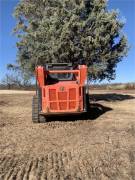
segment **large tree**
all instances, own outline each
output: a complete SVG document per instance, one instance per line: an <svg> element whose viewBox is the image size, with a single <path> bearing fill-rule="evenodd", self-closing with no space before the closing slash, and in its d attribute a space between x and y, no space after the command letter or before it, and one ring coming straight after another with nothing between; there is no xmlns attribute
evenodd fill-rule
<svg viewBox="0 0 135 180"><path fill-rule="evenodd" d="M17 45L18 49L18 63L24 70L32 72L36 64L43 64L55 62L72 62L73 64L77 64L81 61L86 63L89 68L89 77L95 80L99 79L102 80L106 78L109 79L113 79L115 76L115 71L117 63L121 61L122 59L127 53L128 48L126 36L122 33L122 29L125 24L120 20L118 12L114 10L110 12L107 8L107 0L36 0L21 0L17 6L15 10L14 14L18 21L16 26L14 30L19 38Z"/></svg>

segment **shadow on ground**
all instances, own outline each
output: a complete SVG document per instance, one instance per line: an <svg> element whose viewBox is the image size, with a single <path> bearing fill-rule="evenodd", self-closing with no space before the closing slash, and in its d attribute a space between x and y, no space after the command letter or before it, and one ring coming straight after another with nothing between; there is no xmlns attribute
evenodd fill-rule
<svg viewBox="0 0 135 180"><path fill-rule="evenodd" d="M109 93L111 94L91 94L90 97L91 100L96 102L99 101L109 101L107 102L116 101L121 101L125 100L134 99L135 97L130 95L126 95L113 93Z"/></svg>
<svg viewBox="0 0 135 180"><path fill-rule="evenodd" d="M94 104L90 104L90 110L87 116L89 118L87 119L94 120L96 119L105 113L109 111L114 110L112 108L105 106L102 105L97 103L92 103Z"/></svg>
<svg viewBox="0 0 135 180"><path fill-rule="evenodd" d="M85 120L95 120L103 114L107 112L113 110L110 108L97 103L91 103L90 105L90 109L88 113L85 113L77 115L74 115L70 114L72 115L61 116L57 116L56 118L56 115L54 119L54 117L50 117L46 120L50 122L50 121L54 121L55 118L55 121L70 121Z"/></svg>

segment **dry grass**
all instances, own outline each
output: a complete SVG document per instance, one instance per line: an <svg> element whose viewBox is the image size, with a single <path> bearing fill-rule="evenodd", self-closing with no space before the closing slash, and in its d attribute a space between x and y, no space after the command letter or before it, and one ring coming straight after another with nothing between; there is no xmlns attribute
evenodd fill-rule
<svg viewBox="0 0 135 180"><path fill-rule="evenodd" d="M74 179L78 180L97 179L121 179L119 180L135 179L135 98L134 100L135 94L128 95L128 91L126 92L127 96L118 93L114 91L111 95L105 94L100 94L99 90L95 95L91 95L92 102L91 103L91 111L88 117L70 117L62 118L48 119L51 121L46 124L33 124L31 121L31 102L32 94L0 94L0 138L0 163L0 179L31 179L29 180L46 179L55 180L59 179L70 180Z"/></svg>
<svg viewBox="0 0 135 180"><path fill-rule="evenodd" d="M0 90L0 94L30 94L35 93L33 91L29 91L19 90Z"/></svg>
<svg viewBox="0 0 135 180"><path fill-rule="evenodd" d="M92 85L91 88L93 89L102 90L100 89L107 90L135 90L135 83L124 83L126 84L122 83L117 83L113 84L104 84L98 85L100 84L94 85Z"/></svg>

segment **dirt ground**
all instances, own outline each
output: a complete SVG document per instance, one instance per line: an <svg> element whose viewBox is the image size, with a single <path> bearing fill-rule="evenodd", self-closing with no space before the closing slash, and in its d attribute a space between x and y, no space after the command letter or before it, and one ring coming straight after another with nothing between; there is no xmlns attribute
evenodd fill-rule
<svg viewBox="0 0 135 180"><path fill-rule="evenodd" d="M12 179L25 180L29 179L32 180L45 180L43 179L52 180L90 180L88 179L97 180L106 180L110 179L115 180L128 180L135 179L135 91L92 91L90 96L91 102L91 110L88 116L73 116L49 118L47 124L33 124L31 120L31 101L33 92L26 93L7 91L0 91L0 180Z"/></svg>

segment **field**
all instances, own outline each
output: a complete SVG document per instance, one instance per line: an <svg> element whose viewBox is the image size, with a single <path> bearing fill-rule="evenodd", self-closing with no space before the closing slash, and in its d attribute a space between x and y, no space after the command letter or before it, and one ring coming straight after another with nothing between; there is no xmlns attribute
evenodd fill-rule
<svg viewBox="0 0 135 180"><path fill-rule="evenodd" d="M12 179L25 180L29 179L34 180L44 179L51 180L90 180L88 179L97 180L99 179L104 180L112 179L113 180L128 180L135 179L135 91L131 90L118 91L105 91L101 90L99 91L95 90L90 93L91 103L91 110L88 116L72 116L49 118L47 124L33 124L31 120L31 101L33 92L17 91L1 91L0 92L0 170L0 180Z"/></svg>

